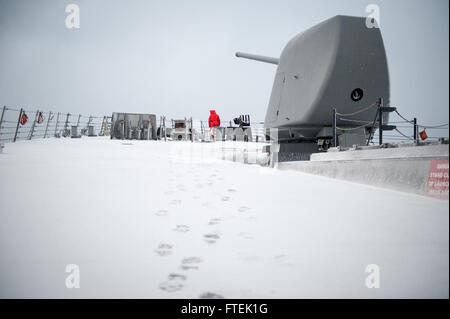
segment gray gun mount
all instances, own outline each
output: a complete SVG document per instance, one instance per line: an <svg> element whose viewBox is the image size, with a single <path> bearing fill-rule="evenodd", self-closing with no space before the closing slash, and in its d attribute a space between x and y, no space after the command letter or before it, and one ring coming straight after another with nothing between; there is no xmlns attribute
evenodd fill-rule
<svg viewBox="0 0 450 319"><path fill-rule="evenodd" d="M389 106L390 99L389 78L386 55L382 38L379 28L367 28L365 17L335 16L301 33L288 42L283 50L279 59L237 52L235 56L278 65L264 124L265 128L277 128L279 138L285 140L313 139L332 126L333 108L343 114L350 114L363 109L382 98L385 106ZM377 111L376 105L350 118L355 122L337 118L337 126L351 129L361 125L361 123L373 122ZM389 117L386 112L383 122L387 123ZM371 129L371 124L365 127L366 132Z"/></svg>

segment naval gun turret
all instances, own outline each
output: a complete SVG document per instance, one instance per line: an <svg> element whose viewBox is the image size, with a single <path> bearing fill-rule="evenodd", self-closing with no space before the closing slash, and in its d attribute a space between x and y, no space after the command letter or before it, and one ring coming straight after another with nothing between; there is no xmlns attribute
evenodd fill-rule
<svg viewBox="0 0 450 319"><path fill-rule="evenodd" d="M335 16L301 33L288 42L281 54L280 59L238 52L235 56L278 65L264 123L265 128L275 130L278 142L293 144L287 148L304 154L322 150L322 142L328 143L332 135L333 109L337 110L338 114L355 114L346 117L338 115L336 123L340 143L365 144L366 137L375 130L374 119L377 113L377 102L381 100L388 107L390 98L388 66L382 37L379 28L368 28L365 17ZM388 116L386 112L383 116L383 122L387 124ZM355 135L353 139L344 138L350 134Z"/></svg>

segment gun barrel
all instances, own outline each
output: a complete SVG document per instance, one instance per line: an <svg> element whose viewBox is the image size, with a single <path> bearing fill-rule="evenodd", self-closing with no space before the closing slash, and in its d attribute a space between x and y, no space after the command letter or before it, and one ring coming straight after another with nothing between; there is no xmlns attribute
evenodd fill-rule
<svg viewBox="0 0 450 319"><path fill-rule="evenodd" d="M276 66L279 62L279 59L277 58L263 56L250 54L241 52L236 52L236 57L244 58L258 61L267 63L276 64Z"/></svg>

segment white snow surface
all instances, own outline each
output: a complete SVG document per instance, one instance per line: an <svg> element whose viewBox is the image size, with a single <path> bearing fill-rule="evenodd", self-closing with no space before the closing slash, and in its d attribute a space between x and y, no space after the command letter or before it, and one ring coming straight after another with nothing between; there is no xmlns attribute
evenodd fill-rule
<svg viewBox="0 0 450 319"><path fill-rule="evenodd" d="M80 139L55 139L24 141L6 144L0 162L0 298L177 298L223 297L228 298L449 298L449 207L446 201L310 175L220 160L217 155L221 143L209 144L182 142L126 141L84 137ZM66 266L70 264L78 264L80 272L80 288L67 289ZM380 288L366 288L366 266L377 264L380 271Z"/></svg>

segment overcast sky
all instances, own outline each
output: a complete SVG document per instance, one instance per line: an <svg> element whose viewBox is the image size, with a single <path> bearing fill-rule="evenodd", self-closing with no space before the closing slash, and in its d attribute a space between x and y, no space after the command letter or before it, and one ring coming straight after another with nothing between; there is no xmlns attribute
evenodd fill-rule
<svg viewBox="0 0 450 319"><path fill-rule="evenodd" d="M366 16L365 7L372 2L380 6L380 22L388 59L391 82L391 104L409 117L417 116L422 123L429 124L448 122L449 112L449 2L445 0L366 1L360 0L316 0L312 1L290 0L191 0L187 1L153 0L74 0L70 1L54 0L0 0L0 105L23 106L29 109L40 108L47 110L98 115L110 114L114 111L142 112L173 117L192 116L197 119L208 118L210 108L216 109L223 119L230 119L240 114L251 114L253 120L264 120L274 77L277 66L235 58L234 53L240 51L278 57L286 43L298 33L324 20L336 15ZM80 6L80 29L67 29L65 6L71 2Z"/></svg>

